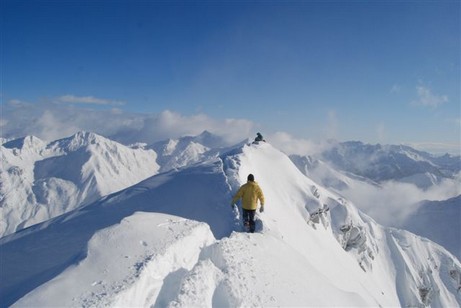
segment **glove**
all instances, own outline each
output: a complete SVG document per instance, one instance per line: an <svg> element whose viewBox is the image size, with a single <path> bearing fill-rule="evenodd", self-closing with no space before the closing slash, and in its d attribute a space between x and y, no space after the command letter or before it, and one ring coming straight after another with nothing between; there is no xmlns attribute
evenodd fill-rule
<svg viewBox="0 0 461 308"><path fill-rule="evenodd" d="M259 211L260 213L264 212L264 206L261 206Z"/></svg>

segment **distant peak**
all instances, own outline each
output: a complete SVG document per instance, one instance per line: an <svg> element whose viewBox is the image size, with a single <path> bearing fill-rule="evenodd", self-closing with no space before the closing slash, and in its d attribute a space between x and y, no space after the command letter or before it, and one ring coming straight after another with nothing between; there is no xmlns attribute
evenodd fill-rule
<svg viewBox="0 0 461 308"><path fill-rule="evenodd" d="M198 136L214 136L212 133L207 130L205 130Z"/></svg>
<svg viewBox="0 0 461 308"><path fill-rule="evenodd" d="M35 148L44 146L44 141L43 141L37 137L33 136L26 136L24 137L9 141L3 144L4 148L15 149L13 148L20 149L31 148Z"/></svg>
<svg viewBox="0 0 461 308"><path fill-rule="evenodd" d="M75 139L77 138L80 139L94 139L102 136L100 136L94 133L85 131L80 131L78 132L72 136L70 137Z"/></svg>
<svg viewBox="0 0 461 308"><path fill-rule="evenodd" d="M194 138L195 140L205 146L210 148L214 148L223 147L225 144L223 138L212 133L205 129L202 133Z"/></svg>
<svg viewBox="0 0 461 308"><path fill-rule="evenodd" d="M108 139L95 133L91 132L84 131L80 131L69 137L58 140L53 144L58 144L60 148L64 148L73 151L79 148L87 146L91 144L107 142L113 142Z"/></svg>
<svg viewBox="0 0 461 308"><path fill-rule="evenodd" d="M92 143L101 138L100 136L94 133L85 131L80 131L68 138L71 144L72 143L82 145L86 145Z"/></svg>

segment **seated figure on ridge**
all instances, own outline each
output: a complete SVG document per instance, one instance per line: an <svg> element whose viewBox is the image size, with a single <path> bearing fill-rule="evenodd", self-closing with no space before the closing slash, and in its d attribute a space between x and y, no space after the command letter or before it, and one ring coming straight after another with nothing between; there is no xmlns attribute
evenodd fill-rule
<svg viewBox="0 0 461 308"><path fill-rule="evenodd" d="M265 142L265 141L261 133L260 134L258 131L257 136L254 141L254 143L259 143L261 141Z"/></svg>

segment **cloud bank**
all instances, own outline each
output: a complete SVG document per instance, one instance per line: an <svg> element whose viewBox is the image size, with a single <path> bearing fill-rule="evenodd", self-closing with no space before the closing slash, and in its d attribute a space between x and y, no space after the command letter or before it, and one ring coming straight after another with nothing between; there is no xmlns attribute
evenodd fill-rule
<svg viewBox="0 0 461 308"><path fill-rule="evenodd" d="M379 223L387 226L400 227L407 217L416 212L420 205L420 202L426 200L436 200L441 201L458 196L461 192L459 185L461 178L461 173L454 179L446 179L426 190L421 189L413 184L394 181L389 181L377 186L358 182L352 187L341 191L341 193L354 203L360 209L372 217Z"/></svg>
<svg viewBox="0 0 461 308"><path fill-rule="evenodd" d="M69 95L65 95L57 98L56 101L62 103L84 104L108 105L112 105L117 106L124 105L124 102L113 100L98 98L97 98L93 96L81 96Z"/></svg>
<svg viewBox="0 0 461 308"><path fill-rule="evenodd" d="M118 102L89 96L64 95L49 101L37 103L31 103L18 100L12 100L2 105L2 118L0 122L1 136L8 139L33 135L45 141L51 141L70 136L79 131L91 131L125 144L144 143L150 144L164 139L197 135L206 130L223 138L228 145L232 145L248 138L252 139L261 128L253 122L247 119L238 118L216 119L201 113L189 115L185 115L167 109L159 113L143 114L128 112L114 106ZM266 132L263 129L262 133L271 144L288 154L310 155L321 151L332 144L327 142L321 143L293 136L285 132ZM336 116L335 112L329 112L328 117L331 121L336 122ZM90 105L103 105L96 108Z"/></svg>
<svg viewBox="0 0 461 308"><path fill-rule="evenodd" d="M120 142L124 144L143 143L151 144L157 141L184 136L198 135L205 130L223 138L227 144L231 145L246 139L255 137L257 131L261 131L268 141L287 154L314 155L332 146L331 138L337 138L338 130L338 116L334 110L330 110L326 116L324 131L325 138L315 141L281 131L273 131L265 130L250 120L242 118L236 118L216 119L202 113L185 115L168 109L158 113L143 114L128 112L115 106L120 102L88 96L65 95L54 99L37 103L30 103L14 99L0 105L2 117L0 119L0 137L9 139L33 135L46 141L50 141L70 136L79 131L90 131ZM454 153L459 155L459 144L438 144L435 153ZM382 122L378 128L378 135L385 140L385 127ZM421 147L417 147L423 150L428 150Z"/></svg>
<svg viewBox="0 0 461 308"><path fill-rule="evenodd" d="M304 155L312 155L319 154L324 151L332 147L335 143L330 140L326 140L323 142L314 142L314 141L301 138L297 138L285 132L276 132L276 133L268 135L266 139L277 148L280 149L287 154Z"/></svg>
<svg viewBox="0 0 461 308"><path fill-rule="evenodd" d="M59 98L60 102L30 103L17 100L12 100L2 106L2 120L0 124L2 138L16 138L31 135L36 136L46 141L50 141L66 137L83 130L94 132L126 144L139 142L152 143L161 140L188 135L197 135L206 130L224 138L229 144L240 141L252 135L254 130L254 125L251 121L244 119L229 119L219 120L211 118L204 114L188 115L183 115L173 111L167 110L154 114L140 114L127 112L117 108L98 110L90 108L80 104L74 105L77 101L83 104L101 104L106 103L92 97L82 97L64 96ZM64 101L72 104L62 104Z"/></svg>

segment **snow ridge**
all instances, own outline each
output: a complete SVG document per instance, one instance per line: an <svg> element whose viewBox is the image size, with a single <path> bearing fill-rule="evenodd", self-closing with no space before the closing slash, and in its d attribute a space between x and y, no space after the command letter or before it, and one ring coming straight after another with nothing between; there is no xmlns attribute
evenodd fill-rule
<svg viewBox="0 0 461 308"><path fill-rule="evenodd" d="M448 307L461 305L461 299L458 290L461 286L461 263L442 247L408 232L383 227L357 209L351 202L319 185L302 174L285 154L266 143L257 145L239 146L211 159L192 166L155 175L129 188L107 196L90 205L0 239L0 254L5 266L1 280L0 299L2 306L56 305L69 306L103 306L107 305L180 307L201 306L417 306ZM247 174L252 172L266 195L266 211L258 215L257 234L240 233L240 212L234 212L229 204L233 193L246 179Z"/></svg>

